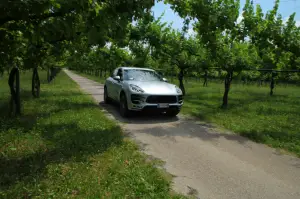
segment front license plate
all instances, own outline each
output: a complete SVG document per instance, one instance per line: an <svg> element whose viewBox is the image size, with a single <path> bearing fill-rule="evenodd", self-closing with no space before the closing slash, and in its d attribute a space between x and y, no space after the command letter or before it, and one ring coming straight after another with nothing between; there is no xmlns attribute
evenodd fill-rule
<svg viewBox="0 0 300 199"><path fill-rule="evenodd" d="M169 104L158 104L158 108L169 108Z"/></svg>

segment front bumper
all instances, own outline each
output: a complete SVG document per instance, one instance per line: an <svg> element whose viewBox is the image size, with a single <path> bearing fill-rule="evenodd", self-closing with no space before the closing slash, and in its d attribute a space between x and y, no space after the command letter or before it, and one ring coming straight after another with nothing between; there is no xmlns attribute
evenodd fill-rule
<svg viewBox="0 0 300 199"><path fill-rule="evenodd" d="M128 104L128 109L133 111L154 110L159 111L163 111L161 112L171 109L175 109L180 110L183 104L183 99L182 95L154 95L153 95L152 95L130 94L132 95L128 96L129 100L127 100Z"/></svg>

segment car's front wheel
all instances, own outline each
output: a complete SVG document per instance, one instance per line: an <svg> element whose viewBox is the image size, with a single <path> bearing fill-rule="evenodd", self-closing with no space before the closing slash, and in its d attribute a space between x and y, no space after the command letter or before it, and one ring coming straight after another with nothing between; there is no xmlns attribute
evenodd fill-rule
<svg viewBox="0 0 300 199"><path fill-rule="evenodd" d="M180 111L179 109L170 109L172 110L168 110L166 113L166 115L170 117L174 117L178 115Z"/></svg>
<svg viewBox="0 0 300 199"><path fill-rule="evenodd" d="M104 103L106 104L110 104L111 102L111 100L108 95L107 87L105 85L104 90Z"/></svg>
<svg viewBox="0 0 300 199"><path fill-rule="evenodd" d="M122 117L126 117L130 116L130 110L128 108L127 99L124 93L122 93L120 99L120 113Z"/></svg>

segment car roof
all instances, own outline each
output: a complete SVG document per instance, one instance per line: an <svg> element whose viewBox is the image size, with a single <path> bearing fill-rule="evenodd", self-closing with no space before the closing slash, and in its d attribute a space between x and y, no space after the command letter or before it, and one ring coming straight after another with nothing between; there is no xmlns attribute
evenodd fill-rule
<svg viewBox="0 0 300 199"><path fill-rule="evenodd" d="M120 67L120 68L128 70L133 69L144 70L153 71L155 70L147 68L135 67Z"/></svg>

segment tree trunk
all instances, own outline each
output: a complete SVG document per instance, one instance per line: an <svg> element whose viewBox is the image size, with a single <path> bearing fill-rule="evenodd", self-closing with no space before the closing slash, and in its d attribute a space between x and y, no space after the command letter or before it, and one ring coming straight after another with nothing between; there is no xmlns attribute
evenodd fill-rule
<svg viewBox="0 0 300 199"><path fill-rule="evenodd" d="M50 68L48 68L47 71L47 81L49 84L51 80L50 79Z"/></svg>
<svg viewBox="0 0 300 199"><path fill-rule="evenodd" d="M100 77L102 77L103 76L102 69L100 69Z"/></svg>
<svg viewBox="0 0 300 199"><path fill-rule="evenodd" d="M184 85L183 80L184 74L183 70L180 70L179 77L178 75L179 82L179 86L182 91L183 95L185 95L186 94Z"/></svg>
<svg viewBox="0 0 300 199"><path fill-rule="evenodd" d="M275 87L275 81L274 80L275 74L273 71L272 74L270 86L270 96L274 95L273 94L273 90Z"/></svg>
<svg viewBox="0 0 300 199"><path fill-rule="evenodd" d="M262 85L262 80L260 78L258 81L258 86L261 87Z"/></svg>
<svg viewBox="0 0 300 199"><path fill-rule="evenodd" d="M232 79L233 73L234 72L227 72L227 74L225 78L225 84L224 82L225 89L223 97L223 102L222 107L225 108L227 107L228 103L228 96L230 89Z"/></svg>
<svg viewBox="0 0 300 199"><path fill-rule="evenodd" d="M50 82L54 79L55 75L55 71L54 67L50 67L50 79L49 77Z"/></svg>
<svg viewBox="0 0 300 199"><path fill-rule="evenodd" d="M0 69L0 77L3 77L4 73L4 70L2 69Z"/></svg>
<svg viewBox="0 0 300 199"><path fill-rule="evenodd" d="M206 87L208 86L207 81L208 77L208 73L206 69L205 71L204 80L203 87L207 86Z"/></svg>
<svg viewBox="0 0 300 199"><path fill-rule="evenodd" d="M39 98L40 94L40 81L38 73L38 69L36 68L33 69L32 84L32 95L37 98Z"/></svg>
<svg viewBox="0 0 300 199"><path fill-rule="evenodd" d="M8 82L10 89L11 94L10 107L10 112L15 115L20 115L21 113L20 95L20 84L19 73L19 69L16 67L12 69L9 75L9 79Z"/></svg>

